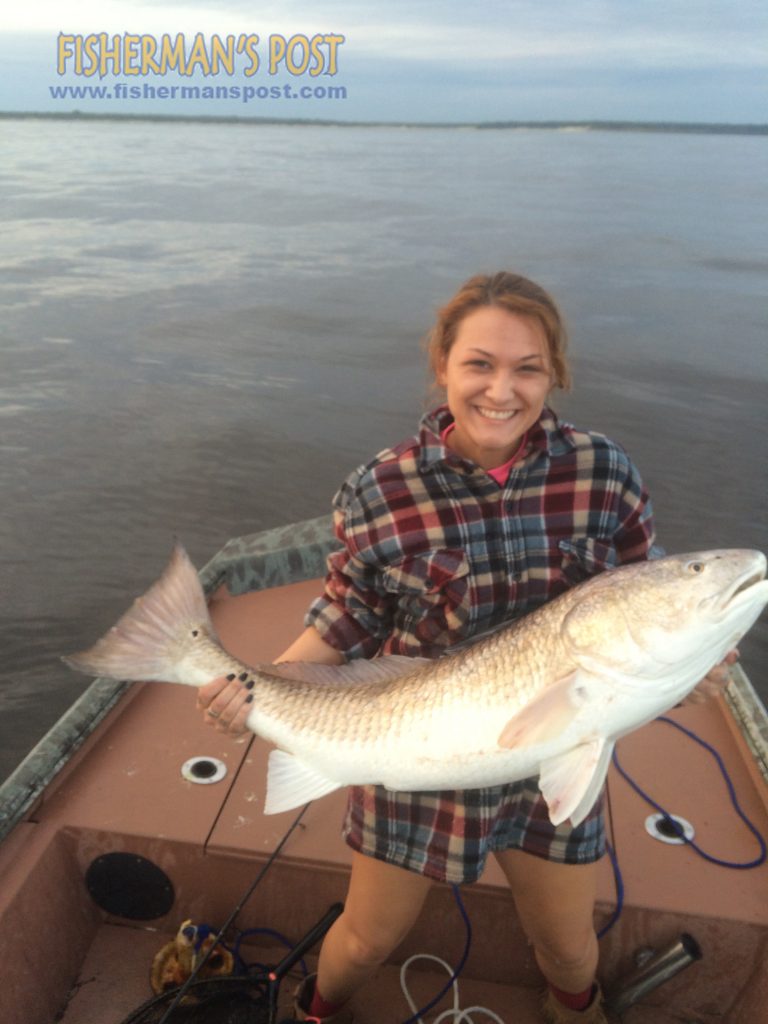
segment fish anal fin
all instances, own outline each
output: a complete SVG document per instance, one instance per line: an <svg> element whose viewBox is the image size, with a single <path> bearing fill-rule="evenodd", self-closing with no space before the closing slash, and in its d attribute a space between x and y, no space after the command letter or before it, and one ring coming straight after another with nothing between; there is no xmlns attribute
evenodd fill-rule
<svg viewBox="0 0 768 1024"><path fill-rule="evenodd" d="M581 823L590 811L598 798L604 785L615 744L614 740L599 740L602 746L598 754L597 763L592 776L592 780L584 791L580 801L569 815L572 825L575 827Z"/></svg>
<svg viewBox="0 0 768 1024"><path fill-rule="evenodd" d="M597 738L575 747L542 763L539 780L539 786L548 806L550 821L557 826L570 817L573 826L578 825L586 816L598 797L605 779L614 743L602 737Z"/></svg>
<svg viewBox="0 0 768 1024"><path fill-rule="evenodd" d="M507 722L499 737L498 742L501 747L513 749L546 742L559 736L572 720L579 703L577 692L579 673L577 669L548 686Z"/></svg>
<svg viewBox="0 0 768 1024"><path fill-rule="evenodd" d="M298 807L340 788L341 784L324 776L291 754L276 748L270 753L268 763L267 788L264 814L276 814Z"/></svg>

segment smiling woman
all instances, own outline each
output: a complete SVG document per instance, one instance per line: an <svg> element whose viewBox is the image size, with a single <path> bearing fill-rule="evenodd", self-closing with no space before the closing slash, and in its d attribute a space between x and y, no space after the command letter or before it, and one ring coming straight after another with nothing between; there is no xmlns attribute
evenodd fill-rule
<svg viewBox="0 0 768 1024"><path fill-rule="evenodd" d="M423 417L418 435L383 451L348 477L334 499L336 537L342 547L329 556L324 591L308 610L305 629L279 660L332 663L387 654L439 657L447 647L538 608L579 581L621 563L645 561L654 537L650 502L635 467L620 447L603 437L562 424L545 404L550 389L568 385L564 327L555 303L542 288L521 275L501 272L471 278L439 312L428 345L436 383L445 387L447 403ZM597 785L582 814L550 820L535 778L489 786L409 792L406 784L352 786L343 832L355 858L346 910L329 932L321 953L317 983L308 981L298 998L299 1019L345 1020L343 1005L408 933L420 910L432 879L459 883L474 882L493 853L515 893L519 916L550 989L544 1019L559 1024L578 1018L583 1024L606 1024L594 980L598 948L592 922L596 865L604 850L602 799ZM220 678L201 688L200 704L219 729L241 730L249 716L248 693L235 679ZM460 728L479 740L473 717L485 703L474 684ZM432 730L438 760L446 755L446 731Z"/></svg>

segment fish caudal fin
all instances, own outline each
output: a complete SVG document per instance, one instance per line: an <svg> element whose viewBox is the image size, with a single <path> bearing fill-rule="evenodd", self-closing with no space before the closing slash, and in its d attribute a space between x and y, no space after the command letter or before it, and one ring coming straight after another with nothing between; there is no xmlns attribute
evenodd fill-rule
<svg viewBox="0 0 768 1024"><path fill-rule="evenodd" d="M72 668L90 675L129 680L152 680L180 682L174 668L190 642L186 638L203 631L212 636L213 632L204 595L197 572L182 546L177 543L170 560L161 576L144 595L135 600L131 607L107 633L88 650L62 658Z"/></svg>
<svg viewBox="0 0 768 1024"><path fill-rule="evenodd" d="M340 784L320 774L293 755L276 748L270 753L268 763L267 791L264 809L265 814L280 813L300 806L340 788Z"/></svg>
<svg viewBox="0 0 768 1024"><path fill-rule="evenodd" d="M592 741L573 748L542 763L539 780L539 786L548 806L550 821L557 826L569 818L575 828L587 815L597 799L604 783L614 745L612 741L599 737Z"/></svg>

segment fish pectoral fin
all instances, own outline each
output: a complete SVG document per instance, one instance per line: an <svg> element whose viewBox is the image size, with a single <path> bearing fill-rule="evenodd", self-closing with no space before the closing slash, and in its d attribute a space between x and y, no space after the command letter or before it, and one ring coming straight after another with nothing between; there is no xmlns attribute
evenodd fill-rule
<svg viewBox="0 0 768 1024"><path fill-rule="evenodd" d="M614 744L601 736L542 762L540 771L539 786L548 806L550 821L557 826L570 817L573 826L578 825L587 815L597 799L605 780Z"/></svg>
<svg viewBox="0 0 768 1024"><path fill-rule="evenodd" d="M498 742L500 746L511 749L525 747L551 740L560 735L573 719L575 711L579 706L578 691L580 675L579 670L575 670L548 686L507 722L499 737Z"/></svg>
<svg viewBox="0 0 768 1024"><path fill-rule="evenodd" d="M270 754L268 761L267 790L264 810L264 814L276 814L292 809L319 798L341 787L340 783L330 780L291 754L275 748Z"/></svg>

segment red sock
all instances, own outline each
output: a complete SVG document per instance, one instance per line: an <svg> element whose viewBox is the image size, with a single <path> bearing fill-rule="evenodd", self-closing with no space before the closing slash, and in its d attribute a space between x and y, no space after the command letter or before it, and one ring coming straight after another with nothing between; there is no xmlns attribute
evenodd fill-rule
<svg viewBox="0 0 768 1024"><path fill-rule="evenodd" d="M550 990L557 1000L563 1004L567 1008L577 1011L583 1011L591 1004L594 991L594 985L590 985L587 989L582 992L576 993L567 992L549 984Z"/></svg>
<svg viewBox="0 0 768 1024"><path fill-rule="evenodd" d="M332 1003L328 1002L322 997L316 984L315 985L313 994L309 1008L309 1014L322 1019L327 1017L331 1017L343 1007L345 1003Z"/></svg>

